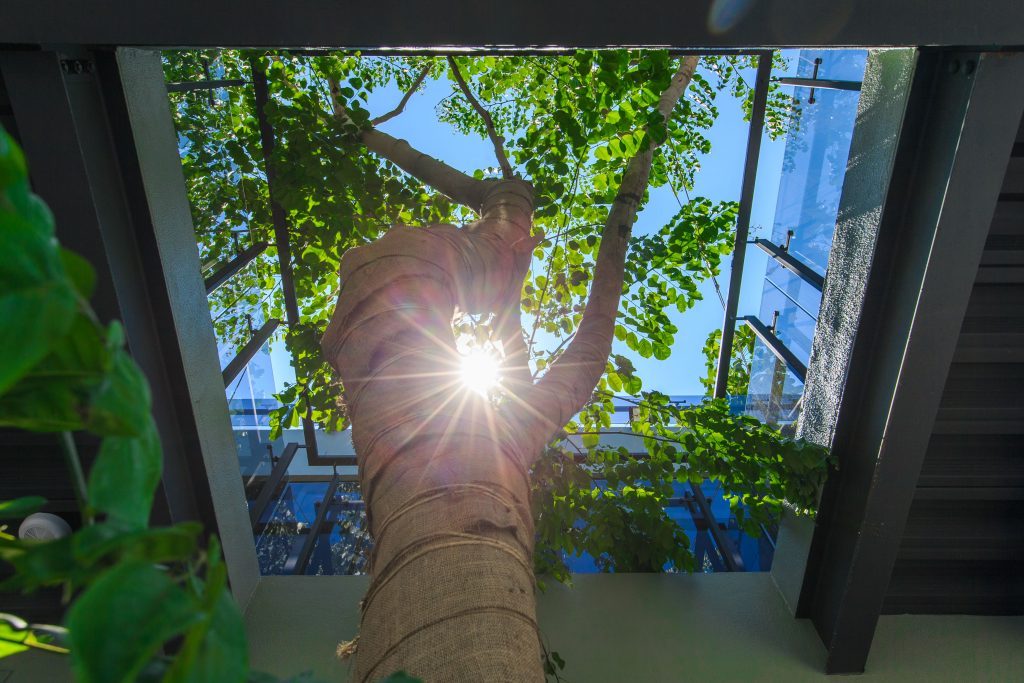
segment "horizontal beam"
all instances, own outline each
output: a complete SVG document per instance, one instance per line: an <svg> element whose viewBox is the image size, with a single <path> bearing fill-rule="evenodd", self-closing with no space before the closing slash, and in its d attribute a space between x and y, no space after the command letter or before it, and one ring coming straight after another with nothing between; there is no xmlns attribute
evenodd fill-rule
<svg viewBox="0 0 1024 683"><path fill-rule="evenodd" d="M250 509L250 522L254 526L258 523L271 500L274 493L283 479L298 449L298 444L290 443L285 446L280 457L273 467L269 476L263 485L254 503Z"/></svg>
<svg viewBox="0 0 1024 683"><path fill-rule="evenodd" d="M778 84L783 85L801 87L807 87L819 89L828 89L850 91L860 91L862 84L860 81L837 80L799 77L782 77L775 80Z"/></svg>
<svg viewBox="0 0 1024 683"><path fill-rule="evenodd" d="M767 327L757 318L753 316L747 316L740 319L748 325L758 337L776 357L787 365L790 370L801 382L805 382L807 370L805 366L785 344Z"/></svg>
<svg viewBox="0 0 1024 683"><path fill-rule="evenodd" d="M659 46L700 48L897 46L916 45L952 46L957 45L1024 46L1024 22L1020 21L1020 0L989 0L967 4L959 0L863 0L844 4L841 14L831 3L779 2L724 3L707 0L671 4L660 0L635 0L630 6L632 16L648 18L643 21L622 21L622 4L616 0L591 0L582 11L577 3L555 3L544 0L521 0L503 5L499 22L487 4L451 0L417 3L395 0L358 3L315 0L250 0L242 5L235 0L179 0L163 3L126 3L113 0L73 3L62 0L36 0L7 6L0 27L0 44L25 45L57 44L156 47L416 47L448 48L452 46L533 47Z"/></svg>
<svg viewBox="0 0 1024 683"><path fill-rule="evenodd" d="M280 319L271 319L261 327L222 371L224 386L228 386L248 364L260 349L272 335L280 324Z"/></svg>
<svg viewBox="0 0 1024 683"><path fill-rule="evenodd" d="M258 242L241 251L232 259L216 267L215 272L203 281L208 295L226 282L234 275L264 252L270 244L266 242Z"/></svg>
<svg viewBox="0 0 1024 683"><path fill-rule="evenodd" d="M763 238L756 238L753 243L767 253L782 266L795 274L820 292L823 290L824 278L801 261L797 259L781 247Z"/></svg>

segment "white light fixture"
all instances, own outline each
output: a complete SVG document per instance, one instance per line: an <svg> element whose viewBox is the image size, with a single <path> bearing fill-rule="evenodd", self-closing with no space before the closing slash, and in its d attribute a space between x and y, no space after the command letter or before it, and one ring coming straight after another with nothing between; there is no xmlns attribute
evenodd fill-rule
<svg viewBox="0 0 1024 683"><path fill-rule="evenodd" d="M48 541L55 540L70 535L72 530L69 524L62 518L51 513L39 512L31 515L24 519L18 530L18 537L23 540Z"/></svg>

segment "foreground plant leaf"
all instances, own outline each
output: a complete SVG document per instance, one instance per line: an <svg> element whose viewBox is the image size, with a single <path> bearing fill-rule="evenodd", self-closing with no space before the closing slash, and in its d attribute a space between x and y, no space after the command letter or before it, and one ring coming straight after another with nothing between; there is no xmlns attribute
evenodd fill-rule
<svg viewBox="0 0 1024 683"><path fill-rule="evenodd" d="M182 633L202 619L202 615L188 595L168 574L145 562L131 562L113 568L97 580L72 606L67 617L72 666L79 683L126 683L132 681L165 642Z"/></svg>

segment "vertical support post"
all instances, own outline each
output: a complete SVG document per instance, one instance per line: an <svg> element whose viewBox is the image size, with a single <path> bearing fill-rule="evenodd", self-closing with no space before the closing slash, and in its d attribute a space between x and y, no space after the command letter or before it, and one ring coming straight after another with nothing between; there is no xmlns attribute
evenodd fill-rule
<svg viewBox="0 0 1024 683"><path fill-rule="evenodd" d="M737 317L738 300L740 294L751 213L771 71L772 53L768 50L759 55L754 96L740 197L734 250L732 259L728 295L723 324L714 395L715 398L725 398Z"/></svg>

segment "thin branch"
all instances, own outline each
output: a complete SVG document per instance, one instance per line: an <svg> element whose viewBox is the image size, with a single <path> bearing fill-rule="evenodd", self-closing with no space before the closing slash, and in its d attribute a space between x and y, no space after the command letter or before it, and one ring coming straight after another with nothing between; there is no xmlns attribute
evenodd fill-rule
<svg viewBox="0 0 1024 683"><path fill-rule="evenodd" d="M88 501L88 491L86 481L78 451L71 432L63 430L59 435L62 452L71 478L72 486L79 509L85 523L89 525L93 524L94 520L92 509Z"/></svg>
<svg viewBox="0 0 1024 683"><path fill-rule="evenodd" d="M681 443L680 439L674 439L659 435L651 435L628 433L611 430L600 430L598 431L582 431L572 432L569 436L574 436L595 435L599 436L604 435L621 435L625 434L645 439L670 443Z"/></svg>
<svg viewBox="0 0 1024 683"><path fill-rule="evenodd" d="M496 157L503 174L503 179L510 179L514 177L512 168L506 156L503 146L504 139L496 133L491 115L480 103L473 94L460 72L454 57L447 56L448 63L459 86L473 107L483 119L487 133L494 147Z"/></svg>
<svg viewBox="0 0 1024 683"><path fill-rule="evenodd" d="M630 233L649 180L655 145L648 144L628 161L615 199L607 217L595 266L590 297L575 337L563 354L534 386L524 401L547 420L552 431L560 429L586 402L604 371L611 348L624 279L624 267ZM660 97L657 109L663 121L667 121L674 107L689 84L697 66L697 57L687 57L682 59L669 85ZM544 443L549 433L538 434Z"/></svg>
<svg viewBox="0 0 1024 683"><path fill-rule="evenodd" d="M469 208L475 212L479 212L489 186L484 180L474 178L412 147L407 141L395 138L370 126L355 133L356 137L373 153L394 163L411 176L447 196L453 201ZM359 127L349 115L340 99L340 82L335 78L329 77L333 114L346 128Z"/></svg>
<svg viewBox="0 0 1024 683"><path fill-rule="evenodd" d="M371 120L371 125L375 127L397 116L403 112L410 98L419 88L422 83L433 67L433 62L426 65L421 71L413 83L404 95L397 107L389 112Z"/></svg>
<svg viewBox="0 0 1024 683"><path fill-rule="evenodd" d="M698 251L701 258L707 268L717 295L723 308L726 309L726 303L719 283L714 273L709 260L706 255L703 248L703 244L699 239L695 239ZM671 191L680 208L683 209L683 205L676 189L669 174L668 184ZM692 201L690 197L684 181L682 187L687 196L688 202Z"/></svg>
<svg viewBox="0 0 1024 683"><path fill-rule="evenodd" d="M554 350L550 352L549 357L557 359L557 355L559 354L566 344L570 342L574 338L576 333L574 331L561 341L558 345ZM539 373L539 371L533 375L534 379L536 378Z"/></svg>
<svg viewBox="0 0 1024 683"><path fill-rule="evenodd" d="M534 319L532 328L527 345L528 349L533 349L535 338L541 319L541 311L547 291L552 278L552 273L554 258L547 261L544 285L538 298L538 312ZM563 231L554 237L553 246L557 247L560 237L564 235L564 230L569 223L571 212L576 200L580 173L583 159L581 155L576 160L570 196L564 215Z"/></svg>

